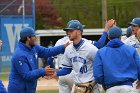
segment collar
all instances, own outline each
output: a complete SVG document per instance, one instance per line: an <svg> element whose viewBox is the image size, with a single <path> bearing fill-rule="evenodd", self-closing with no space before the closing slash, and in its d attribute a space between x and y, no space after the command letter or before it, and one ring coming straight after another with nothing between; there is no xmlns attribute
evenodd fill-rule
<svg viewBox="0 0 140 93"><path fill-rule="evenodd" d="M76 50L77 50L82 46L85 41L82 39L81 39L79 43L74 45L73 43L73 45Z"/></svg>
<svg viewBox="0 0 140 93"><path fill-rule="evenodd" d="M32 51L33 47L31 48L29 47L25 44L21 42L18 43L19 48L20 48L26 51Z"/></svg>
<svg viewBox="0 0 140 93"><path fill-rule="evenodd" d="M123 45L125 44L118 38L116 38L111 40L107 43L106 47L118 48L122 46Z"/></svg>

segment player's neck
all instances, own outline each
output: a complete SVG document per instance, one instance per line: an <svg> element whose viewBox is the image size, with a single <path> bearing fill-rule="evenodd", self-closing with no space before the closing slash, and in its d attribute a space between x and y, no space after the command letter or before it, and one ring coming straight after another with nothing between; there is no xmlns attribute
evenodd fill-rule
<svg viewBox="0 0 140 93"><path fill-rule="evenodd" d="M74 46L75 45L78 44L80 42L81 38L81 37L77 38L73 41Z"/></svg>

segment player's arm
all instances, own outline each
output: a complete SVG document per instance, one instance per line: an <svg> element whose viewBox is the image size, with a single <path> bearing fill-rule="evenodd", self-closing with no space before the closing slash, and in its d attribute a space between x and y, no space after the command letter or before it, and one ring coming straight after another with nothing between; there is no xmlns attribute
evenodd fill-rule
<svg viewBox="0 0 140 93"><path fill-rule="evenodd" d="M104 31L102 35L98 41L93 43L97 48L102 48L105 44L107 36L108 36L107 33L109 30L114 24L115 20L111 19L112 20L108 20L105 25Z"/></svg>
<svg viewBox="0 0 140 93"><path fill-rule="evenodd" d="M38 53L39 57L43 58L47 58L53 56L55 56L61 53L64 53L65 49L70 43L68 42L63 45L58 46L54 47L46 48L42 46L36 45L35 48L36 52Z"/></svg>
<svg viewBox="0 0 140 93"><path fill-rule="evenodd" d="M58 76L63 76L71 73L72 69L73 68L62 68L61 70L57 70L56 73L55 71L53 75L49 75L44 77L44 78L49 79L56 78Z"/></svg>
<svg viewBox="0 0 140 93"><path fill-rule="evenodd" d="M98 48L102 48L105 44L107 36L107 32L104 31L102 35L98 41L97 42L93 42L93 46L94 45Z"/></svg>
<svg viewBox="0 0 140 93"><path fill-rule="evenodd" d="M61 70L57 70L56 73L57 76L63 76L71 73L72 69L73 68L64 68L66 67L62 68Z"/></svg>
<svg viewBox="0 0 140 93"><path fill-rule="evenodd" d="M15 60L11 62L15 62L13 64L16 69L18 72L19 75L20 73L20 76L26 80L30 80L31 81L37 79L42 76L46 75L46 74L49 74L49 72L47 73L47 70L50 71L52 69L48 67L48 69L47 67L38 69L34 69L34 66L32 65L35 65L30 62L29 63L26 57L18 57L20 58L13 59L11 60ZM35 70L30 70L33 69ZM52 71L53 73L53 70Z"/></svg>

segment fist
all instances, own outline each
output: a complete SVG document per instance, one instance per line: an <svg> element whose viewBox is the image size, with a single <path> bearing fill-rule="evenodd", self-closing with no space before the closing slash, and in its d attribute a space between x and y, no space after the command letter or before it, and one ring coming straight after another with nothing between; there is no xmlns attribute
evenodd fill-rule
<svg viewBox="0 0 140 93"><path fill-rule="evenodd" d="M45 69L47 75L50 76L48 75L53 75L55 72L56 71L52 68L49 67L51 66L46 66Z"/></svg>

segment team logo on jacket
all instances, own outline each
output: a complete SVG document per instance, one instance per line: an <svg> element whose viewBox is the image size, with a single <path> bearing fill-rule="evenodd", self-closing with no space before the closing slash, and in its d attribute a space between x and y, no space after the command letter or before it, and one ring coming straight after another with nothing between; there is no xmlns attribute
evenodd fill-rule
<svg viewBox="0 0 140 93"><path fill-rule="evenodd" d="M22 63L23 62L19 61L19 65L22 65Z"/></svg>

